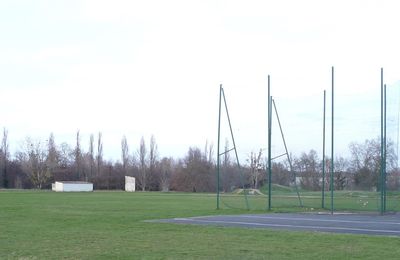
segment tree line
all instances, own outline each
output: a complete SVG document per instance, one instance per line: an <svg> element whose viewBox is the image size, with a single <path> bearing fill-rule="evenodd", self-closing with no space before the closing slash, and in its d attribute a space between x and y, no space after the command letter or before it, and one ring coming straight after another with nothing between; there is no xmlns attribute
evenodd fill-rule
<svg viewBox="0 0 400 260"><path fill-rule="evenodd" d="M381 172L381 151L380 138L368 139L362 143L352 142L349 146L349 157L347 158L340 156L334 158L333 185L335 190L369 190L378 191L381 186L380 180ZM324 188L329 191L331 175L331 160L328 156L323 162L314 149L307 152L303 152L298 156L291 156L292 172L288 160L272 163L272 183L288 186L298 185L301 189L312 191L318 191ZM251 153L248 160L246 183L247 187L259 188L266 184L267 176L266 168L262 166L262 149L258 154ZM395 151L393 141L388 141L386 151L386 170L387 178L386 183L388 190L400 190L400 170L398 166L398 159ZM225 178L229 178L229 171L223 172ZM228 191L230 183L223 190ZM325 172L325 178L323 178L323 172ZM223 166L226 168L231 166Z"/></svg>
<svg viewBox="0 0 400 260"><path fill-rule="evenodd" d="M54 181L86 181L94 183L94 189L124 190L124 176L132 176L136 178L137 190L146 191L176 191L199 192L215 192L217 184L216 177L217 168L213 145L206 142L204 148L190 146L184 158L160 157L155 137L151 136L148 144L142 136L139 146L135 149L129 147L126 136L121 137L121 159L115 162L103 159L103 141L101 131L96 135L91 134L87 146L87 151L83 150L79 130L76 134L74 148L66 143L57 144L52 132L46 141L36 140L27 137L20 148L14 156L10 155L7 129L3 129L3 133L0 148L0 188L49 189ZM350 143L349 148L350 154L349 158L335 157L335 167L333 175L335 190L353 189L366 190L379 190L380 162L380 142L378 138L359 143ZM272 183L288 186L298 185L304 190L322 190L322 170L324 163L326 172L325 187L329 187L330 173L330 161L328 157L323 163L315 150L302 153L298 156L291 156L293 171L290 171L289 160L273 161L272 168ZM266 160L262 150L248 154L246 164L238 168L236 161L229 152L229 144L226 140L225 151L220 158L220 191L229 192L241 187L252 188L260 188L266 184ZM388 189L400 189L400 175L393 143L388 141L387 154Z"/></svg>
<svg viewBox="0 0 400 260"><path fill-rule="evenodd" d="M136 178L137 189L144 191L191 191L198 192L215 191L215 166L213 158L213 146L206 143L204 150L197 147L190 147L185 158L177 159L170 157L160 157L155 137L151 136L149 143L142 137L138 148L131 151L126 136L121 138L121 159L115 162L103 158L103 139L101 131L96 135L90 135L87 151L83 150L79 130L76 135L74 148L66 143L56 144L54 134L50 134L47 140L35 140L29 137L25 139L21 147L14 156L10 155L7 129L3 129L2 141L0 147L0 188L37 189L50 189L53 182L58 181L87 181L93 183L95 189L123 190L125 185L125 176L132 176Z"/></svg>

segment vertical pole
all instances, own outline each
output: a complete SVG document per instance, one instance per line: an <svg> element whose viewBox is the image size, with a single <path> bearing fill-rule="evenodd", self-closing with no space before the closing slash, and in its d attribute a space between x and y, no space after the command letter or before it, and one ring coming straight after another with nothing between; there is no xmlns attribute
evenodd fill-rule
<svg viewBox="0 0 400 260"><path fill-rule="evenodd" d="M271 153L271 133L272 127L271 129L272 117L271 97L270 86L270 75L268 75L268 210L271 210L271 199L272 191L271 193L272 187L272 172Z"/></svg>
<svg viewBox="0 0 400 260"><path fill-rule="evenodd" d="M386 210L386 195L387 191L386 182L387 177L386 168L386 159L387 153L386 148L387 143L386 132L387 129L386 128L387 115L386 111L387 107L386 101L386 83L384 86L384 138L383 147L384 151L383 155L383 189L384 193L383 206L383 211L385 214Z"/></svg>
<svg viewBox="0 0 400 260"><path fill-rule="evenodd" d="M322 208L325 208L325 168L325 130L326 112L326 90L324 90L323 101L323 143L322 168Z"/></svg>
<svg viewBox="0 0 400 260"><path fill-rule="evenodd" d="M331 200L331 214L333 214L334 207L333 203L334 201L333 197L334 193L333 191L334 187L333 183L334 181L334 136L334 67L332 66L332 112L331 121L332 119L331 130L331 156L330 175L330 180Z"/></svg>
<svg viewBox="0 0 400 260"><path fill-rule="evenodd" d="M383 106L384 100L384 94L383 87L384 89L383 82L383 68L381 68L381 145L380 172L380 189L381 193L380 200L380 213L383 214L384 212L384 187L383 180L384 170L383 166L384 156L384 125L383 120L384 122L384 108L383 110L384 104Z"/></svg>
<svg viewBox="0 0 400 260"><path fill-rule="evenodd" d="M217 154L217 209L219 209L220 197L220 134L221 116L221 107L222 89L222 84L220 84L219 97L219 106L218 125L218 135Z"/></svg>
<svg viewBox="0 0 400 260"><path fill-rule="evenodd" d="M400 135L400 103L398 104L397 115L397 137L396 154L397 158L396 163L396 167L398 167L399 159L400 159L399 156L399 143L400 139L399 141ZM399 93L400 95L400 90Z"/></svg>

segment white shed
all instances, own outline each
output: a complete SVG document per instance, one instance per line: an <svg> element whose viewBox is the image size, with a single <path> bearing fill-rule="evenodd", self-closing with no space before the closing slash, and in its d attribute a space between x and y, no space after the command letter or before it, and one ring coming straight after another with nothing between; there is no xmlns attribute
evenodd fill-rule
<svg viewBox="0 0 400 260"><path fill-rule="evenodd" d="M58 192L88 192L93 191L93 184L88 182L72 181L62 181L58 182L55 182L52 186L52 190Z"/></svg>
<svg viewBox="0 0 400 260"><path fill-rule="evenodd" d="M125 191L130 192L135 192L135 179L134 177L126 176L125 177Z"/></svg>

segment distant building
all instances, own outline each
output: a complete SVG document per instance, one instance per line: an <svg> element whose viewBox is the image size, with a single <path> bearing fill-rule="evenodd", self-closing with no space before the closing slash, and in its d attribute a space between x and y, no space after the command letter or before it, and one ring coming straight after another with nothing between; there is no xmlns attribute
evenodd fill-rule
<svg viewBox="0 0 400 260"><path fill-rule="evenodd" d="M88 192L93 191L93 184L88 182L74 181L58 181L52 184L52 190L58 192Z"/></svg>
<svg viewBox="0 0 400 260"><path fill-rule="evenodd" d="M125 177L125 191L130 192L135 192L135 179L134 177L126 176Z"/></svg>

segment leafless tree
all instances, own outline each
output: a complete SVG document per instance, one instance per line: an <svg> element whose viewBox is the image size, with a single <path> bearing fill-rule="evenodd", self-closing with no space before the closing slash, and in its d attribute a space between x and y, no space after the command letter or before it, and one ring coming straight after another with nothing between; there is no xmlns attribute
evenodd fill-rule
<svg viewBox="0 0 400 260"><path fill-rule="evenodd" d="M103 148L102 137L102 133L100 132L98 133L97 150L96 160L97 164L97 176L100 176L101 174L101 170L103 162Z"/></svg>
<svg viewBox="0 0 400 260"><path fill-rule="evenodd" d="M156 143L156 140L153 134L150 139L149 155L148 160L148 164L149 166L148 171L147 182L147 186L149 190L160 190L160 175L158 147Z"/></svg>
<svg viewBox="0 0 400 260"><path fill-rule="evenodd" d="M351 167L354 174L354 183L357 188L365 189L370 190L374 188L378 190L378 179L380 168L380 143L378 139L376 140L367 140L363 143L358 143L354 142L349 145L351 156Z"/></svg>
<svg viewBox="0 0 400 260"><path fill-rule="evenodd" d="M93 178L95 166L94 153L94 135L92 134L90 135L89 146L89 154L88 152L89 158L89 178Z"/></svg>
<svg viewBox="0 0 400 260"><path fill-rule="evenodd" d="M59 162L61 167L65 169L69 167L72 163L74 159L73 158L72 154L73 154L71 147L66 143L65 142L60 145L59 146L58 153L59 151Z"/></svg>
<svg viewBox="0 0 400 260"><path fill-rule="evenodd" d="M129 159L129 147L128 145L126 136L125 135L122 137L121 144L121 153L122 165L124 172L125 175L128 175Z"/></svg>
<svg viewBox="0 0 400 260"><path fill-rule="evenodd" d="M209 162L210 163L214 162L213 161L214 151L213 145L211 142L210 145L207 139L206 142L204 150L204 154L203 155L205 160Z"/></svg>
<svg viewBox="0 0 400 260"><path fill-rule="evenodd" d="M160 165L161 171L160 175L160 179L161 191L166 192L168 192L170 188L170 184L172 176L174 169L174 161L172 157L166 158L168 157L165 157L161 160Z"/></svg>
<svg viewBox="0 0 400 260"><path fill-rule="evenodd" d="M208 156L208 162L211 163L215 162L214 159L214 146L212 142L209 147Z"/></svg>
<svg viewBox="0 0 400 260"><path fill-rule="evenodd" d="M46 147L39 141L34 142L29 138L27 138L24 145L23 150L17 153L17 157L21 164L24 170L29 177L33 185L37 188L41 189L47 182L51 178L50 173L47 166L46 161L47 156Z"/></svg>
<svg viewBox="0 0 400 260"><path fill-rule="evenodd" d="M340 156L341 157L336 157L335 161L334 182L334 189L337 190L342 190L350 186L352 182L352 177L348 170L348 161L344 158Z"/></svg>
<svg viewBox="0 0 400 260"><path fill-rule="evenodd" d="M303 152L299 158L295 158L294 163L294 167L296 170L297 176L299 176L302 187L306 189L316 190L320 190L320 184L321 176L319 168L319 161L318 156L315 150L311 150L307 153Z"/></svg>
<svg viewBox="0 0 400 260"><path fill-rule="evenodd" d="M47 147L47 154L46 163L48 167L50 174L53 174L56 169L59 165L59 155L55 141L55 139L53 133L51 133L48 140Z"/></svg>
<svg viewBox="0 0 400 260"><path fill-rule="evenodd" d="M354 183L358 188L365 189L375 189L379 190L379 178L381 166L380 148L380 138L375 138L377 139L367 140L363 143L351 143L349 147L351 154L350 167L354 174ZM393 142L389 140L387 143L386 152L387 162L386 166L389 173L396 168L397 157L395 153L394 148Z"/></svg>
<svg viewBox="0 0 400 260"><path fill-rule="evenodd" d="M0 172L2 179L2 185L4 188L8 188L9 184L8 178L7 167L8 169L9 153L8 134L8 130L5 128L3 128L3 135L1 144L0 149Z"/></svg>
<svg viewBox="0 0 400 260"><path fill-rule="evenodd" d="M74 161L76 173L77 175L77 179L79 180L83 177L85 178L83 179L87 179L86 176L83 176L83 167L82 168L83 162L82 164L83 159L80 142L80 131L78 130L76 134L76 145L74 151L74 157L75 163Z"/></svg>
<svg viewBox="0 0 400 260"><path fill-rule="evenodd" d="M272 183L275 183L280 185L287 186L295 185L295 181L297 181L293 178L293 174L294 173L290 172L290 167L288 162L287 159L282 161L276 162L272 162Z"/></svg>
<svg viewBox="0 0 400 260"><path fill-rule="evenodd" d="M158 157L158 148L155 139L155 138L152 134L150 141L149 161L149 163L150 170L153 170L155 168Z"/></svg>
<svg viewBox="0 0 400 260"><path fill-rule="evenodd" d="M195 147L190 147L188 152L186 156L180 164L180 169L178 169L173 181L175 189L183 191L200 192L211 191L215 191L215 173L214 169L210 163L206 159L207 157L203 154L199 148Z"/></svg>
<svg viewBox="0 0 400 260"><path fill-rule="evenodd" d="M146 187L147 175L147 151L145 143L144 137L142 137L140 142L140 146L138 151L139 161L139 169L140 179L139 179L142 189L142 191L145 191Z"/></svg>
<svg viewBox="0 0 400 260"><path fill-rule="evenodd" d="M264 176L263 173L263 169L264 169L262 161L263 150L261 148L258 153L258 154L251 152L249 157L247 161L249 161L251 182L253 186L253 188L257 189L259 184L259 180Z"/></svg>

